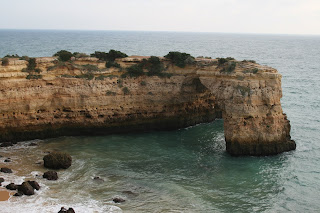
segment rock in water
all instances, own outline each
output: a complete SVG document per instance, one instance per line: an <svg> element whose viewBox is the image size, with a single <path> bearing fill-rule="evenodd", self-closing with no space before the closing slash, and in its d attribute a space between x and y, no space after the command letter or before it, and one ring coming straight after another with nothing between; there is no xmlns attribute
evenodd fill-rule
<svg viewBox="0 0 320 213"><path fill-rule="evenodd" d="M40 189L40 185L35 181L28 181L28 182L35 190L39 190Z"/></svg>
<svg viewBox="0 0 320 213"><path fill-rule="evenodd" d="M67 213L75 213L74 209L73 208L69 208L67 211Z"/></svg>
<svg viewBox="0 0 320 213"><path fill-rule="evenodd" d="M5 181L4 178L1 177L0 179L0 183L4 182Z"/></svg>
<svg viewBox="0 0 320 213"><path fill-rule="evenodd" d="M72 162L72 159L70 155L66 153L60 152L53 152L49 154L45 156L44 155L43 161L44 159L44 165L46 168L57 169L66 169L70 167Z"/></svg>
<svg viewBox="0 0 320 213"><path fill-rule="evenodd" d="M74 209L72 208L67 209L69 210L65 209L67 208L61 207L60 211L57 213L75 213Z"/></svg>
<svg viewBox="0 0 320 213"><path fill-rule="evenodd" d="M112 200L116 203L120 203L125 202L125 199L118 197L117 197Z"/></svg>
<svg viewBox="0 0 320 213"><path fill-rule="evenodd" d="M2 142L0 146L2 147L6 147L13 146L13 143L11 142L3 142L3 144Z"/></svg>
<svg viewBox="0 0 320 213"><path fill-rule="evenodd" d="M63 207L61 207L60 211L57 213L66 213L67 209Z"/></svg>
<svg viewBox="0 0 320 213"><path fill-rule="evenodd" d="M34 189L28 182L24 182L18 187L18 191L22 192L24 195L33 195L34 193Z"/></svg>
<svg viewBox="0 0 320 213"><path fill-rule="evenodd" d="M11 183L7 185L6 188L6 189L11 190L17 190L18 189L18 185L14 184L15 183Z"/></svg>
<svg viewBox="0 0 320 213"><path fill-rule="evenodd" d="M1 172L6 173L12 173L12 170L8 168L4 167L0 169Z"/></svg>
<svg viewBox="0 0 320 213"><path fill-rule="evenodd" d="M22 192L18 192L13 195L14 196L22 196L24 194Z"/></svg>
<svg viewBox="0 0 320 213"><path fill-rule="evenodd" d="M57 172L53 171L48 171L43 174L43 178L46 178L48 180L57 180L58 178Z"/></svg>

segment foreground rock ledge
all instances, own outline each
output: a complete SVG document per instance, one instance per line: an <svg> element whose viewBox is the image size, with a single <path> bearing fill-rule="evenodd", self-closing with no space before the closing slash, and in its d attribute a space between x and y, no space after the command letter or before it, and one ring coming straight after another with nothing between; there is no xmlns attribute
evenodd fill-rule
<svg viewBox="0 0 320 213"><path fill-rule="evenodd" d="M105 68L105 62L100 62L95 58L82 58L74 60L71 65L56 66L55 62L56 58L36 58L37 66L41 71L41 79L27 79L29 73L21 71L27 67L27 61L10 59L7 66L0 65L0 110L0 142L53 137L64 135L103 134L124 132L182 128L199 123L212 121L217 118L224 118L224 128L227 151L232 155L272 155L296 149L295 143L290 137L290 124L282 110L280 100L282 96L281 81L281 76L275 69L250 62L238 62L234 70L230 72L223 71L216 59L196 59L195 63L184 68L175 67L170 61L162 58L166 71L172 77L144 76L133 78L120 78L123 68L139 63L144 57L134 56L116 60L122 68ZM87 72L80 67L88 64L96 66L99 70L91 71L92 78L83 78Z"/></svg>

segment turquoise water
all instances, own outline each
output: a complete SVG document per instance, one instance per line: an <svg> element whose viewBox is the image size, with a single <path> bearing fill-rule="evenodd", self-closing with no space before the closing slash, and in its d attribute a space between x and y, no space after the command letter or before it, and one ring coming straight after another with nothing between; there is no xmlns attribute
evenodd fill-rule
<svg viewBox="0 0 320 213"><path fill-rule="evenodd" d="M38 160L45 150L64 150L72 154L74 161L73 166L62 174L62 179L56 183L39 180L46 187L37 195L36 206L51 206L57 208L64 203L74 207L79 212L89 212L96 208L98 212L112 211L109 206L116 206L111 200L118 195L127 199L125 203L116 205L125 212L290 212L320 212L319 197L320 193L320 146L318 142L320 135L320 99L319 95L320 87L320 36L257 35L205 33L133 32L91 31L10 31L0 30L0 55L13 54L36 56L49 56L61 49L90 53L96 50L107 51L112 48L123 51L130 55L153 55L162 56L173 50L188 52L195 56L227 57L232 56L239 60L246 59L254 59L259 63L274 67L283 75L282 84L283 90L282 107L291 122L292 130L291 134L297 145L298 150L270 157L231 157L225 151L222 119L211 123L174 131L154 132L139 134L113 135L101 137L65 137L40 141L38 149L21 147L30 159ZM23 198L23 204L17 200L10 201L20 208L28 207L35 210L34 198ZM1 203L0 206L15 210L11 203ZM91 179L97 175L105 181L98 182ZM43 170L39 167L33 167L34 174ZM5 154L15 151L7 147ZM41 208L33 211L41 213Z"/></svg>

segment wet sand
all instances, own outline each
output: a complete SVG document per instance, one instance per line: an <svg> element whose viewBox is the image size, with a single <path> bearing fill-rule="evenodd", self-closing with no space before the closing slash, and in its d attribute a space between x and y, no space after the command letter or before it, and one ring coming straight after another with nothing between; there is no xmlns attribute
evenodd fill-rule
<svg viewBox="0 0 320 213"><path fill-rule="evenodd" d="M7 191L3 190L0 190L0 201L7 201L10 197L11 193Z"/></svg>

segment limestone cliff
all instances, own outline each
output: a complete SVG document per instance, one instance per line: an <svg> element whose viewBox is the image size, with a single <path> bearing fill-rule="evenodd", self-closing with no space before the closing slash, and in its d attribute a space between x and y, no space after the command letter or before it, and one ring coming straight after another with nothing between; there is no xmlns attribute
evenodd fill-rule
<svg viewBox="0 0 320 213"><path fill-rule="evenodd" d="M166 67L166 76L145 76L124 78L120 77L125 68L133 64L139 64L144 57L135 56L116 60L122 68L105 68L105 63L93 58L86 58L76 59L71 63L62 64L54 58L37 58L37 67L42 73L26 72L27 62L22 60L10 59L8 66L0 66L0 141L11 141L51 137L63 135L100 134L119 132L155 130L160 129L175 129L213 120L222 116L224 120L225 137L228 152L233 155L271 155L295 149L295 143L290 138L290 124L282 110L280 100L282 95L281 86L281 75L274 69L249 62L237 62L234 70L228 72L227 65L220 65L216 59L197 59L194 64L181 68L175 66L169 61L162 59Z"/></svg>

